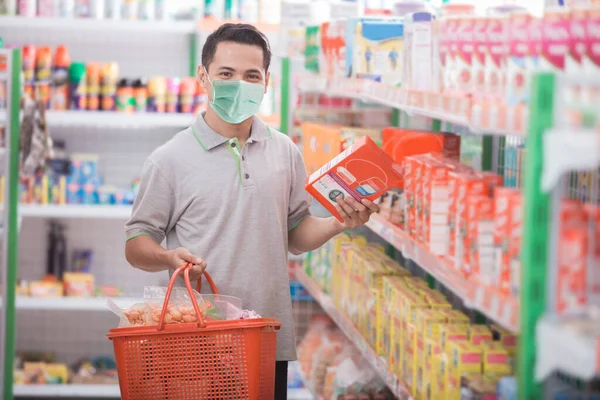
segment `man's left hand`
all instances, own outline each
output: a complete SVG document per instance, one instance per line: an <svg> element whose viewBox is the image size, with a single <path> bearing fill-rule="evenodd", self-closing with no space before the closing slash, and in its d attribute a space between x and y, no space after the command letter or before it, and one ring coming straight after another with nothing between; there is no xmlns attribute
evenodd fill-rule
<svg viewBox="0 0 600 400"><path fill-rule="evenodd" d="M338 195L336 208L344 220L343 224L344 230L349 229L353 229L361 226L368 222L371 214L379 212L379 206L372 202L364 198L360 203L350 196L346 198L341 198L343 197Z"/></svg>

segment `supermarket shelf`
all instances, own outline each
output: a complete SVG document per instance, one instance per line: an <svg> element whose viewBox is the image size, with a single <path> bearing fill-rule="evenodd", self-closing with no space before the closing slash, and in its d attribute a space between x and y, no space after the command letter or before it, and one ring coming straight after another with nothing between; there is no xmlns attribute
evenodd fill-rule
<svg viewBox="0 0 600 400"><path fill-rule="evenodd" d="M367 224L368 228L399 250L406 259L412 260L452 292L464 300L466 305L481 312L491 319L513 332L518 332L518 304L515 299L502 295L494 288L486 286L472 279L467 279L457 271L444 259L437 256L429 251L426 247L410 238L405 232L379 215L373 214Z"/></svg>
<svg viewBox="0 0 600 400"><path fill-rule="evenodd" d="M83 298L69 297L47 298L39 298L24 296L18 296L16 299L16 308L23 310L58 310L81 311L110 311L107 307L107 298L103 297ZM124 306L133 304L137 299L122 297L110 298L113 302L119 305L123 304Z"/></svg>
<svg viewBox="0 0 600 400"><path fill-rule="evenodd" d="M19 207L19 214L21 217L44 218L82 218L105 219L127 219L131 216L132 206L109 205L39 205L21 204Z"/></svg>
<svg viewBox="0 0 600 400"><path fill-rule="evenodd" d="M474 134L488 134L501 136L512 135L524 135L527 112L521 107L511 107L495 104L484 107L478 104L472 104L470 97L405 89L365 79L343 78L329 78L318 75L308 75L300 79L298 85L299 91L321 93L336 97L345 97L375 103L402 110L411 115L431 118L455 125L466 127ZM482 124L491 121L502 121L506 126L487 126ZM472 113L472 120L468 117Z"/></svg>
<svg viewBox="0 0 600 400"><path fill-rule="evenodd" d="M0 24L3 28L22 29L51 29L65 31L72 31L76 33L94 31L109 31L113 33L142 32L151 33L149 39L156 34L189 34L194 33L195 27L195 21L150 21L98 19L86 18L27 17L15 16L0 16Z"/></svg>
<svg viewBox="0 0 600 400"><path fill-rule="evenodd" d="M332 301L312 279L308 277L301 267L296 272L297 278L301 283L313 296L342 331L354 344L359 350L363 356L380 376L398 399L411 399L409 393L395 375L390 372L386 363L382 358L380 358L349 320L336 308Z"/></svg>
<svg viewBox="0 0 600 400"><path fill-rule="evenodd" d="M57 384L53 385L14 385L12 393L16 396L39 398L50 397L70 397L83 398L87 397L94 398L120 398L120 390L118 385L92 385Z"/></svg>
<svg viewBox="0 0 600 400"><path fill-rule="evenodd" d="M547 378L557 371L573 377L588 381L595 377L600 377L600 330L597 325L590 331L585 332L578 324L577 318L567 318L571 321L562 320L555 316L545 316L536 324L536 343L538 350L536 360L536 378L541 381Z"/></svg>
<svg viewBox="0 0 600 400"><path fill-rule="evenodd" d="M553 161L544 163L542 174L542 190L549 191L553 189L559 181L560 177L571 171L578 170L590 170L596 168L600 163L600 134L596 131L592 129L552 129L544 134L543 141L544 159Z"/></svg>
<svg viewBox="0 0 600 400"><path fill-rule="evenodd" d="M226 23L238 23L244 21L236 20L219 20L212 18L206 18L200 19L197 23L197 30L200 32L207 32L211 33L215 30L220 26ZM264 33L277 33L279 30L279 24L259 23L252 23L258 30Z"/></svg>

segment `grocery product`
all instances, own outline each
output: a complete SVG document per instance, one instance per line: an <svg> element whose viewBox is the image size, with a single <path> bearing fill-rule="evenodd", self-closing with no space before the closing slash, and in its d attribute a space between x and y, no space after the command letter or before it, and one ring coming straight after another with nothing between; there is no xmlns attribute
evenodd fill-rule
<svg viewBox="0 0 600 400"><path fill-rule="evenodd" d="M35 58L35 95L36 99L40 99L47 109L50 107L50 87L52 76L52 55L50 47L40 47L36 49Z"/></svg>
<svg viewBox="0 0 600 400"><path fill-rule="evenodd" d="M69 108L75 110L85 110L87 106L86 86L87 88L86 69L85 64L77 62L73 62L69 69L70 93L70 104Z"/></svg>
<svg viewBox="0 0 600 400"><path fill-rule="evenodd" d="M180 82L179 78L167 78L166 83L166 112L172 113L177 112L178 108L179 94L179 88Z"/></svg>
<svg viewBox="0 0 600 400"><path fill-rule="evenodd" d="M130 80L124 78L119 81L117 88L116 101L116 110L122 112L129 113L134 111L133 85Z"/></svg>
<svg viewBox="0 0 600 400"><path fill-rule="evenodd" d="M469 340L472 344L476 345L480 345L486 342L492 341L493 337L491 330L485 325L470 325L469 328Z"/></svg>
<svg viewBox="0 0 600 400"><path fill-rule="evenodd" d="M432 30L433 26L432 22L435 18L433 14L425 11L421 11L406 15L404 22L404 37L403 60L404 67L402 71L403 75L402 81L403 87L411 88L421 90L431 90L433 86L432 59L433 55L432 46Z"/></svg>
<svg viewBox="0 0 600 400"><path fill-rule="evenodd" d="M117 98L118 70L118 64L113 62L109 63L105 63L102 68L101 85L101 109L104 111L115 111L116 109Z"/></svg>
<svg viewBox="0 0 600 400"><path fill-rule="evenodd" d="M511 207L513 203L513 198L520 195L519 190L514 188L496 187L494 190L494 215L495 219L494 228L494 237L495 263L492 277L482 276L483 283L489 284L493 282L503 293L509 293L511 280L510 273L510 256L509 252L510 240L512 233L512 212Z"/></svg>
<svg viewBox="0 0 600 400"><path fill-rule="evenodd" d="M92 297L95 293L95 286L94 288L95 279L93 275L88 273L74 272L65 272L63 276L64 286L66 296L79 297Z"/></svg>
<svg viewBox="0 0 600 400"><path fill-rule="evenodd" d="M86 66L86 76L87 82L86 86L87 100L87 109L91 111L98 111L100 108L100 97L101 75L101 68L100 64L96 63L88 63Z"/></svg>
<svg viewBox="0 0 600 400"><path fill-rule="evenodd" d="M402 63L400 58L403 50L403 43L404 27L401 21L393 20L385 20L377 21L365 20L357 24L356 33L356 38L354 51L358 62L354 63L355 70L353 71L353 75L359 78L365 78L394 85L398 84L402 75Z"/></svg>
<svg viewBox="0 0 600 400"><path fill-rule="evenodd" d="M70 90L68 81L69 79L69 69L71 62L66 46L58 46L55 51L52 69L52 85L50 98L51 108L55 110L67 110L69 107L69 92Z"/></svg>
<svg viewBox="0 0 600 400"><path fill-rule="evenodd" d="M446 395L448 399L461 399L461 378L464 374L471 373L480 374L482 370L481 347L471 343L462 341L450 342L444 358L446 379Z"/></svg>
<svg viewBox="0 0 600 400"><path fill-rule="evenodd" d="M148 108L148 93L147 86L145 80L141 79L135 79L132 84L132 97L134 105L134 110L137 112L146 112ZM186 112L191 112L191 108L190 110Z"/></svg>
<svg viewBox="0 0 600 400"><path fill-rule="evenodd" d="M528 78L528 74L527 70L529 66L528 58L530 57L530 44L532 40L530 36L530 27L534 18L530 13L524 12L514 12L508 18L506 30L507 30L507 41L508 45L507 66L506 71L507 75L506 86L507 91L506 96L508 104L517 104L527 102L527 98L529 91Z"/></svg>
<svg viewBox="0 0 600 400"><path fill-rule="evenodd" d="M392 162L386 154L367 136L355 142L352 146L341 153L329 163L311 175L307 181L306 190L314 197L337 218L341 221L341 216L336 209L336 197L341 196L352 196L357 202L364 198L373 201L388 189L396 184L400 175L400 167Z"/></svg>

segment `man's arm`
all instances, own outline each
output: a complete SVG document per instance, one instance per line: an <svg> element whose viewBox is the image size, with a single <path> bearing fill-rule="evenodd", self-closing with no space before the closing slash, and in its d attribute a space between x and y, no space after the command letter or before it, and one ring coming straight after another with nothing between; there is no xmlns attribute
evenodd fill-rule
<svg viewBox="0 0 600 400"><path fill-rule="evenodd" d="M320 247L332 238L346 230L356 228L365 224L369 219L371 214L379 211L379 207L375 204L365 199L360 203L350 198L346 200L338 196L338 205L335 207L343 218L344 222L339 222L335 217L323 218L314 217L309 215L302 220L298 226L289 232L288 237L290 251L294 254L315 250Z"/></svg>
<svg viewBox="0 0 600 400"><path fill-rule="evenodd" d="M149 235L141 235L127 241L126 246L125 253L127 261L133 266L139 269L149 272L157 272L169 269L175 269L188 262L194 264L194 270L190 271L192 280L197 279L206 267L206 262L194 255L188 250L184 248L180 248L172 250L167 250L157 243Z"/></svg>
<svg viewBox="0 0 600 400"><path fill-rule="evenodd" d="M127 238L125 253L127 261L136 268L150 272L156 272L171 269L176 269L188 262L194 264L194 269L191 274L191 279L197 279L206 267L206 263L200 258L192 254L185 247L172 250L166 250L159 244L164 240L166 233L171 230L180 216L174 189L156 164L149 159L145 164L143 169L138 192L133 208L131 217L125 226Z"/></svg>

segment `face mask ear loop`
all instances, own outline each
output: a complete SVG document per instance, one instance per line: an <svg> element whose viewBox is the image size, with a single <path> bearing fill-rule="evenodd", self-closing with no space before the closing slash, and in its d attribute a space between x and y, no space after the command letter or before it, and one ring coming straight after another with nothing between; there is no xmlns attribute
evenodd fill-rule
<svg viewBox="0 0 600 400"><path fill-rule="evenodd" d="M213 83L210 78L206 67L204 66L203 65L204 72L205 70L206 77L210 84L211 84L212 92L212 101L210 101L210 104L213 104L215 99L215 89Z"/></svg>

